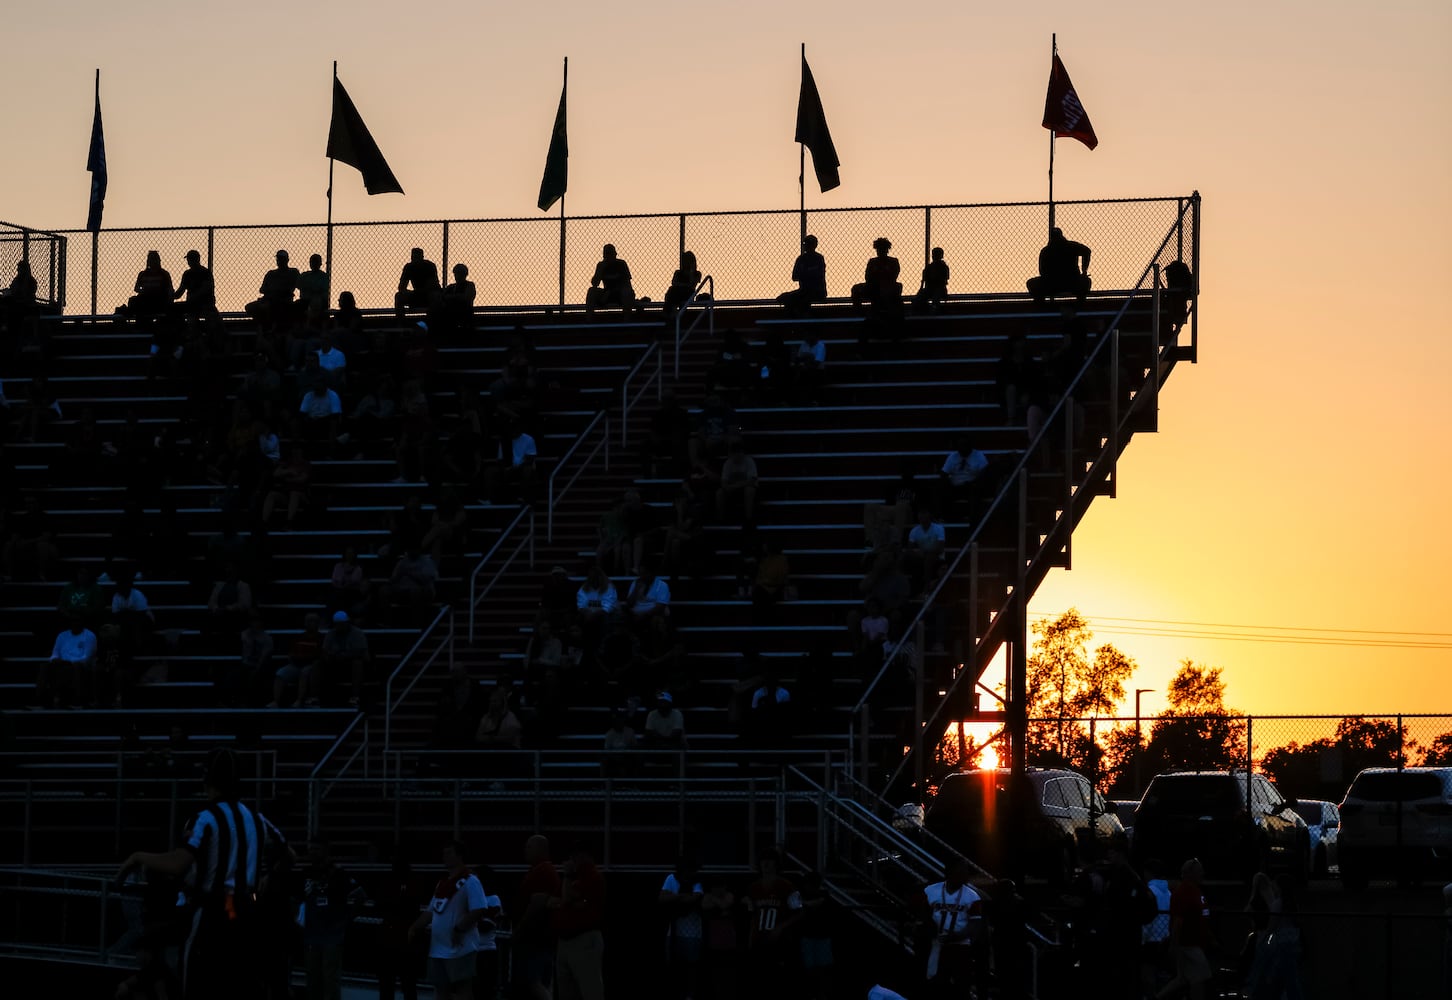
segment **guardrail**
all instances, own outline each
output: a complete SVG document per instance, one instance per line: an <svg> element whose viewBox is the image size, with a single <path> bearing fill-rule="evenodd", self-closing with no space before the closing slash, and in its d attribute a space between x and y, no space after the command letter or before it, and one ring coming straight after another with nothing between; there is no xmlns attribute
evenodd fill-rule
<svg viewBox="0 0 1452 1000"><path fill-rule="evenodd" d="M630 412L654 384L657 402L661 398L663 386L662 352L659 343L652 343L623 381L621 386L620 441L622 450L628 448L629 420ZM631 384L639 373L647 369L652 356L655 362L653 374L648 375L633 397L630 392Z"/></svg>
<svg viewBox="0 0 1452 1000"><path fill-rule="evenodd" d="M475 625L478 608L527 544L529 553L529 566L535 566L535 549L536 525L533 507L526 507L520 511L474 568L469 578L468 641L472 646L475 640ZM518 528L525 524L527 519L527 529L485 584L479 590L479 575L495 556L506 544Z"/></svg>
<svg viewBox="0 0 1452 1000"><path fill-rule="evenodd" d="M603 447L605 470L609 470L610 426L610 417L607 411L602 410L597 413L586 428L551 470L547 482L547 541L552 542L555 510L557 505L579 477L590 465ZM563 485L557 488L556 479L596 432L601 429L600 439L579 462L578 467Z"/></svg>
<svg viewBox="0 0 1452 1000"><path fill-rule="evenodd" d="M449 668L453 668L455 628L453 608L446 605L440 609L436 616L391 673L385 684L384 738L383 749L386 754L390 746L392 712L412 690L422 676L437 660L441 654L447 652ZM447 622L446 630L436 649L425 659L395 698L393 692L395 683L429 638L438 630L443 622Z"/></svg>
<svg viewBox="0 0 1452 1000"><path fill-rule="evenodd" d="M1187 222L1193 222L1192 247L1198 257L1199 194L1181 202L1176 218L1158 242L1105 334L1097 339L1080 368L985 511L976 520L971 533L885 657L883 665L866 687L852 710L853 722L847 735L849 744L860 744L861 766L865 776L871 723L868 705L875 691L920 623L934 610L944 590L968 560L970 625L965 663L918 732L917 744L951 702L965 674L976 683L993 635L1001 642L1000 629L1016 605L1026 605L1030 565L1050 550L1056 552L1070 543L1065 539L1055 542L1060 524L1074 522L1074 505L1088 502L1081 487L1099 468L1099 461L1108 455L1105 476L1114 481L1123 422L1145 407L1157 407L1160 360L1177 345L1160 340L1160 259L1174 243L1177 260L1184 250ZM1011 520L1011 536L1018 540L1017 575L1006 604L982 636L978 632L979 546L996 516ZM1054 433L1064 433L1064 502L1054 525L1034 552L1027 551L1028 511L1028 470L1031 462L1039 462ZM1099 369L1108 371L1111 434L1093 467L1076 477L1073 460L1073 433L1078 420L1075 397L1085 393L1089 373ZM1133 304L1144 304L1147 297L1151 308L1152 362L1145 382L1129 405L1121 408L1119 378L1120 327ZM922 750L915 745L895 768L886 787L890 787ZM1191 261L1196 283L1191 302L1191 324L1198 309L1198 258ZM1017 511L1010 511L1009 504L1016 500Z"/></svg>
<svg viewBox="0 0 1452 1000"><path fill-rule="evenodd" d="M673 378L680 379L680 357L683 343L691 335L704 319L708 324L708 334L714 338L714 318L715 302L714 277L708 274L697 285L690 298L678 308L674 320ZM683 328L683 320L688 310L693 306L698 307L694 318L689 325ZM707 289L707 297L703 300L700 295L703 289Z"/></svg>

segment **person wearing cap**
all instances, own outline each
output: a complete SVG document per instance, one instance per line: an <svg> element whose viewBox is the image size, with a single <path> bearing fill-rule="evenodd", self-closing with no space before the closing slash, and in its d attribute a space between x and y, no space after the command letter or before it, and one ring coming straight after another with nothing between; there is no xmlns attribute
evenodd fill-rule
<svg viewBox="0 0 1452 1000"><path fill-rule="evenodd" d="M653 748L681 748L684 743L684 720L681 711L674 706L672 694L663 690L656 693L655 707L648 713L645 724L645 734L647 745Z"/></svg>
<svg viewBox="0 0 1452 1000"><path fill-rule="evenodd" d="M868 260L864 272L864 281L853 286L851 291L854 307L861 307L864 301L875 308L901 304L902 287L899 281L900 262L889 254L892 244L886 237L879 237L871 244L876 254Z"/></svg>
<svg viewBox="0 0 1452 1000"><path fill-rule="evenodd" d="M285 249L276 252L277 267L265 274L259 289L260 297L244 306L244 311L258 321L260 325L279 326L290 318L299 275L298 270L289 264L289 255Z"/></svg>
<svg viewBox="0 0 1452 1000"><path fill-rule="evenodd" d="M1036 303L1041 303L1047 298L1065 294L1073 294L1081 306L1091 287L1089 272L1091 249L1084 244L1068 240L1060 228L1055 227L1051 231L1047 245L1041 249L1038 259L1038 276L1026 280L1027 289Z"/></svg>
<svg viewBox="0 0 1452 1000"><path fill-rule="evenodd" d="M339 672L350 678L352 691L348 704L356 709L361 703L365 669L370 663L370 652L366 635L353 625L347 611L339 610L332 615L332 628L323 641L323 663L328 676L336 676Z"/></svg>
<svg viewBox="0 0 1452 1000"><path fill-rule="evenodd" d="M274 858L292 855L285 838L265 816L240 801L236 757L229 749L215 749L208 757L203 786L207 802L192 821L184 844L164 853L134 852L117 871L117 883L123 883L134 871L178 879L194 868L192 898L196 904L182 951L182 979L184 1000L252 1000L265 994L260 975L264 965L256 951L262 920L257 907L257 891Z"/></svg>
<svg viewBox="0 0 1452 1000"><path fill-rule="evenodd" d="M180 278L173 296L175 300L185 299L180 308L190 328L194 329L199 321L205 318L210 327L220 324L220 315L216 309L215 282L212 271L201 263L201 254L196 250L189 250L185 256L187 266Z"/></svg>
<svg viewBox="0 0 1452 1000"><path fill-rule="evenodd" d="M793 315L805 315L811 304L827 299L825 258L817 249L819 240L813 235L808 235L803 238L800 255L795 259L791 273L791 280L797 283L797 288L781 294L777 300Z"/></svg>
<svg viewBox="0 0 1452 1000"><path fill-rule="evenodd" d="M625 260L619 257L614 244L606 244L602 249L602 260L597 263L586 296L587 314L602 306L618 305L629 315L635 303L631 272Z"/></svg>
<svg viewBox="0 0 1452 1000"><path fill-rule="evenodd" d="M395 314L398 322L402 323L409 308L430 308L442 291L437 265L426 259L422 248L414 247L411 251L409 260L402 269L395 297Z"/></svg>

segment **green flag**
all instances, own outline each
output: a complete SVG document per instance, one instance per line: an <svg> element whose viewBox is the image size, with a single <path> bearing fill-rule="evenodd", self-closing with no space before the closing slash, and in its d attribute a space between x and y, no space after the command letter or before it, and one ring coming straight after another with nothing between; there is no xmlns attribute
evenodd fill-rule
<svg viewBox="0 0 1452 1000"><path fill-rule="evenodd" d="M566 76L553 128L538 199L538 206L541 211L547 211L566 194L568 183L568 150L566 116L567 76Z"/></svg>
<svg viewBox="0 0 1452 1000"><path fill-rule="evenodd" d="M386 193L403 193L403 189L396 178L344 87L334 75L333 108L327 143L326 156L354 167L362 174L366 190L371 195Z"/></svg>
<svg viewBox="0 0 1452 1000"><path fill-rule="evenodd" d="M802 144L811 152L815 174L822 192L826 192L840 185L839 161L827 124L820 96L811 71L803 53L801 65L802 73L794 141Z"/></svg>

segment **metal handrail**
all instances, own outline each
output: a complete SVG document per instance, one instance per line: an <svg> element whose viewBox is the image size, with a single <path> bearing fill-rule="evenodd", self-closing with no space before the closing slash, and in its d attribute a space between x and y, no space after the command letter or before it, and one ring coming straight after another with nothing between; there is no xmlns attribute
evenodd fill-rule
<svg viewBox="0 0 1452 1000"><path fill-rule="evenodd" d="M681 348L685 339L691 335L704 317L708 320L708 334L714 337L714 312L716 300L713 276L708 274L702 278L689 298L679 307L675 316L674 331L673 379L679 379ZM699 312L688 328L682 331L682 322L687 309L694 304L704 304L705 308ZM708 289L708 299L698 300L703 288Z"/></svg>
<svg viewBox="0 0 1452 1000"><path fill-rule="evenodd" d="M519 552L519 545L480 593L476 593L479 574L494 557L509 537L527 516L529 521L529 530L520 545L527 541L530 547L530 567L534 566L535 521L533 507L529 506L520 510L472 570L469 581L468 628L468 641L472 645L475 639L475 620L477 608Z"/></svg>
<svg viewBox="0 0 1452 1000"><path fill-rule="evenodd" d="M851 720L864 711L866 704L918 624L934 606L941 592L957 571L966 554L978 543L986 525L1011 491L1016 489L1021 476L1026 475L1030 459L1037 455L1048 434L1089 371L1100 363L1100 353L1112 342L1117 343L1116 333L1135 298L1139 295L1170 240L1183 225L1190 205L1199 202L1195 199L1181 207L1179 215L1146 265L1137 284L1106 328L1111 333L1100 337L1071 381L1043 422L1038 434L1025 450L1012 472L1004 478L1003 484L950 565L940 575L937 583L904 629L902 635L885 654L883 665L866 687L850 713ZM962 674L971 671L971 667L955 677L949 690L939 701L939 708L948 701ZM856 725L850 724L848 737L850 746L855 741ZM972 659L976 667L978 637L975 633ZM1161 345L1155 344L1154 349L1156 366L1161 355ZM936 709L930 719L936 719L938 713ZM893 776L901 772L901 765Z"/></svg>
<svg viewBox="0 0 1452 1000"><path fill-rule="evenodd" d="M663 377L662 354L659 342L651 344L622 382L621 391L620 432L622 449L628 447L629 417L631 409L636 405L654 382L657 401L661 398ZM646 379L632 400L629 393L631 382L653 356L656 362L654 374Z"/></svg>
<svg viewBox="0 0 1452 1000"><path fill-rule="evenodd" d="M605 467L609 470L609 447L610 435L608 411L602 410L597 413L583 432L553 467L547 481L547 523L546 540L552 542L555 507L578 478L589 466L603 446ZM556 494L555 481L560 472L602 422L604 426L604 432L600 443L595 446L581 463L579 468Z"/></svg>
<svg viewBox="0 0 1452 1000"><path fill-rule="evenodd" d="M391 719L393 710L409 693L422 675L433 663L444 649L448 650L451 668L453 661L454 619L452 606L444 605L390 674L385 684L384 736L384 753L389 749L391 734ZM437 650L430 656L395 700L392 693L394 683L424 643L445 619L448 623L447 634Z"/></svg>

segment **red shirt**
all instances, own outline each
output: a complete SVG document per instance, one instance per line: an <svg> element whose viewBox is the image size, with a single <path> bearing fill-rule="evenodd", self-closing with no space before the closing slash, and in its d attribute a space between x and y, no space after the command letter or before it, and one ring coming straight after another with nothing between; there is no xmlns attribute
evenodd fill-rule
<svg viewBox="0 0 1452 1000"><path fill-rule="evenodd" d="M801 900L796 888L789 880L777 878L769 882L759 880L750 886L747 895L752 913L750 934L752 945L756 944L759 937L780 928L788 915L784 911L801 909Z"/></svg>
<svg viewBox="0 0 1452 1000"><path fill-rule="evenodd" d="M533 916L527 916L532 898L537 894L552 898L560 896L560 877L552 863L545 861L535 865L525 874L520 887L520 900L518 911L521 919L515 936L524 940L548 943L550 918L547 911L541 911Z"/></svg>
<svg viewBox="0 0 1452 1000"><path fill-rule="evenodd" d="M562 939L568 939L602 927L605 892L604 880L594 863L583 863L578 866L574 875L562 889L563 902L560 907L552 911L553 928Z"/></svg>
<svg viewBox="0 0 1452 1000"><path fill-rule="evenodd" d="M1179 944L1184 947L1207 947L1211 942L1208 918L1208 907L1199 886L1182 880L1172 892L1170 902L1170 915L1172 924L1177 918L1181 921L1179 939Z"/></svg>

